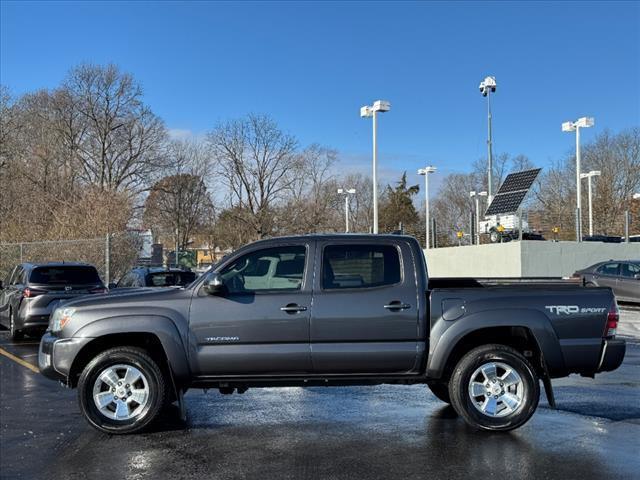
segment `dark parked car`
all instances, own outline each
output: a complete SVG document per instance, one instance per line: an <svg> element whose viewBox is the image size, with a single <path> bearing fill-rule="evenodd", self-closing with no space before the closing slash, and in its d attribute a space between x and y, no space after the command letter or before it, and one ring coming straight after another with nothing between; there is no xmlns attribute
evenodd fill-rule
<svg viewBox="0 0 640 480"><path fill-rule="evenodd" d="M179 400L188 388L218 388L222 394L241 393L252 387L400 384L427 384L438 398L450 404L470 426L503 432L523 425L537 409L541 380L552 406L551 379L578 373L588 376L618 368L625 355L625 341L615 337L619 313L610 288L589 289L573 284L489 285L470 279L429 279L422 249L415 238L396 235L312 235L265 240L240 248L186 288L144 289L125 294L75 300L54 310L48 331L41 340L38 361L41 373L78 390L80 408L91 425L106 433L128 433L138 431L160 416L165 404Z"/></svg>
<svg viewBox="0 0 640 480"><path fill-rule="evenodd" d="M123 276L117 284L110 284L109 288L125 288L148 287L160 287L185 286L194 281L198 277L195 273L187 270L176 268L152 267L138 267L133 269Z"/></svg>
<svg viewBox="0 0 640 480"><path fill-rule="evenodd" d="M623 301L640 303L640 260L611 260L597 263L587 268L575 272L574 277L580 277L584 285L588 287L595 287L599 286L608 287L612 289L618 300Z"/></svg>
<svg viewBox="0 0 640 480"><path fill-rule="evenodd" d="M50 314L58 303L85 294L107 293L95 267L91 265L78 263L54 263L38 264L24 263L15 267L4 283L0 281L0 323L9 329L12 340L20 339L24 333L42 333L47 327Z"/></svg>

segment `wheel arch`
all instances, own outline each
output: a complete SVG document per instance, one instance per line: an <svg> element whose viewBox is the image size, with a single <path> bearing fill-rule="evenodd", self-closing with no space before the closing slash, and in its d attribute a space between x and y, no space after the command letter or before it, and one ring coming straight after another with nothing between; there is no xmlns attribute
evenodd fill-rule
<svg viewBox="0 0 640 480"><path fill-rule="evenodd" d="M453 322L439 321L445 323L453 323L443 332L435 345L431 346L426 375L430 378L446 378L463 355L472 349L484 344L495 343L511 346L525 355L536 367L553 376L564 376L565 366L558 338L545 316L536 311L515 309L471 314Z"/></svg>
<svg viewBox="0 0 640 480"><path fill-rule="evenodd" d="M69 369L68 382L70 386L75 387L80 374L89 361L101 352L107 349L120 346L131 346L143 348L167 371L178 384L187 383L190 373L186 351L178 330L173 322L165 317L134 316L132 317L111 317L90 323L76 332L73 337L92 338L80 350L74 358Z"/></svg>

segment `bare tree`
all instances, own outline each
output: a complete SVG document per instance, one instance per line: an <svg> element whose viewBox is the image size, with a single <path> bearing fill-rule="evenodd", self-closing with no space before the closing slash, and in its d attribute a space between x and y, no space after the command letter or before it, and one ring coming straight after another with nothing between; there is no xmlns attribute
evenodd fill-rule
<svg viewBox="0 0 640 480"><path fill-rule="evenodd" d="M76 155L84 182L110 190L124 189L138 191L148 185L155 172L164 166L162 149L166 134L164 123L142 102L142 89L129 74L123 73L114 65L100 66L86 64L72 70L63 87L69 99L69 111L63 111L65 119L74 130L68 139ZM76 127L72 125L79 122L83 125Z"/></svg>
<svg viewBox="0 0 640 480"><path fill-rule="evenodd" d="M290 188L292 180L288 173L296 166L299 159L296 154L297 141L294 137L281 131L275 122L267 116L251 114L244 118L222 123L206 136L214 159L217 163L217 172L229 191L231 206L251 213L249 218L237 217L242 221L248 222L257 239L272 234L274 226L274 213L278 203L282 202Z"/></svg>

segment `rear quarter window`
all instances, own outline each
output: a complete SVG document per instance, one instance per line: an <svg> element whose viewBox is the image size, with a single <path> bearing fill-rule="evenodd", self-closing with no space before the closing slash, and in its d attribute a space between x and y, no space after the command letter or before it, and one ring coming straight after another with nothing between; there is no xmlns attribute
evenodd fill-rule
<svg viewBox="0 0 640 480"><path fill-rule="evenodd" d="M101 283L97 270L93 267L85 266L57 266L53 267L37 267L31 273L29 281L34 284L59 285L72 285L97 284Z"/></svg>

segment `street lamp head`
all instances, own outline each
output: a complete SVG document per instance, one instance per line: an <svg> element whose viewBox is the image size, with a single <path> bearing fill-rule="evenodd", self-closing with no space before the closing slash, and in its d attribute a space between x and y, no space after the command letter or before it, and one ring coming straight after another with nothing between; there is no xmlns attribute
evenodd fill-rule
<svg viewBox="0 0 640 480"><path fill-rule="evenodd" d="M601 171L597 170L593 170L595 171L591 171L588 173L592 176L599 176L601 175Z"/></svg>
<svg viewBox="0 0 640 480"><path fill-rule="evenodd" d="M591 127L594 126L594 118L592 117L580 117L576 122L576 127L585 128Z"/></svg>
<svg viewBox="0 0 640 480"><path fill-rule="evenodd" d="M356 189L355 189L351 188L353 189L348 189L345 191L349 194L354 194L356 193Z"/></svg>
<svg viewBox="0 0 640 480"><path fill-rule="evenodd" d="M338 188L337 191L338 194L342 194L344 193L344 189L340 188Z"/></svg>
<svg viewBox="0 0 640 480"><path fill-rule="evenodd" d="M340 188L336 190L338 194L342 194L346 195L349 194L354 194L356 193L356 189L350 188L352 189L346 189Z"/></svg>
<svg viewBox="0 0 640 480"><path fill-rule="evenodd" d="M360 110L360 116L363 118L370 117L373 115L373 111L371 107L369 106L362 106Z"/></svg>
<svg viewBox="0 0 640 480"><path fill-rule="evenodd" d="M576 128L573 122L563 122L562 125L562 131L564 132L568 132L575 131Z"/></svg>
<svg viewBox="0 0 640 480"><path fill-rule="evenodd" d="M487 196L487 192L485 191L481 191L483 192L479 192L478 195L481 196Z"/></svg>
<svg viewBox="0 0 640 480"><path fill-rule="evenodd" d="M390 110L391 106L390 102L385 100L378 100L376 101L375 101L372 107L374 111L386 112Z"/></svg>
<svg viewBox="0 0 640 480"><path fill-rule="evenodd" d="M476 195L476 191L471 191L470 193L470 197L475 197Z"/></svg>
<svg viewBox="0 0 640 480"><path fill-rule="evenodd" d="M437 168L432 166L428 166L420 169L416 172L420 175L426 175L430 173L433 173L437 171Z"/></svg>
<svg viewBox="0 0 640 480"><path fill-rule="evenodd" d="M480 91L483 96L487 96L490 92L495 93L497 85L495 77L491 76L488 76L480 83L479 88Z"/></svg>

